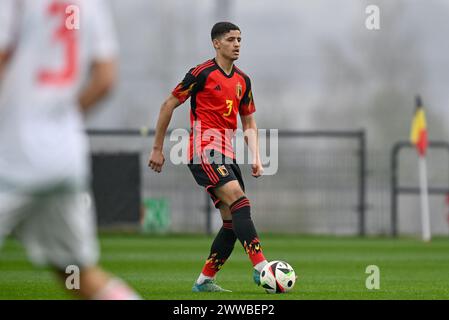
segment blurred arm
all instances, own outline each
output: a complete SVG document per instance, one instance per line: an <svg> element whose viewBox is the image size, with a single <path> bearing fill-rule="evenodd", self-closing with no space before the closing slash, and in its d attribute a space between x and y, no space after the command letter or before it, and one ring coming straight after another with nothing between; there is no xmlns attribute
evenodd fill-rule
<svg viewBox="0 0 449 320"><path fill-rule="evenodd" d="M16 27L20 21L20 17L18 8L16 0L1 0L0 3L0 81L4 76L6 65L10 59L17 42L17 32Z"/></svg>
<svg viewBox="0 0 449 320"><path fill-rule="evenodd" d="M3 75L3 71L5 67L7 62L8 54L4 51L0 51L0 80L1 80Z"/></svg>
<svg viewBox="0 0 449 320"><path fill-rule="evenodd" d="M79 103L82 111L85 112L89 111L92 107L109 93L113 89L116 82L117 76L117 62L114 60L110 60L108 61L101 61L94 62L91 68L89 80L79 96Z"/></svg>
<svg viewBox="0 0 449 320"><path fill-rule="evenodd" d="M180 105L180 101L174 96L171 93L170 96L165 100L161 106L159 115L156 127L155 136L151 153L149 162L149 166L157 172L160 172L163 164L165 160L163 154L163 145L168 126L171 120L174 109Z"/></svg>

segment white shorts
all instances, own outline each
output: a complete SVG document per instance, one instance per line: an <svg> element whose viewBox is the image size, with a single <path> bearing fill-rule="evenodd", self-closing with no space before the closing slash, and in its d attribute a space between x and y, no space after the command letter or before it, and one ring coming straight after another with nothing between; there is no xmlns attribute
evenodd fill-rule
<svg viewBox="0 0 449 320"><path fill-rule="evenodd" d="M98 261L99 252L96 234L96 224L94 211L86 199L87 194L79 192L55 191L44 194L35 194L31 195L16 193L6 193L0 190L0 246L3 239L11 233L19 239L25 247L31 261L38 265L49 265L65 272L67 265L75 265L81 268L96 265Z"/></svg>

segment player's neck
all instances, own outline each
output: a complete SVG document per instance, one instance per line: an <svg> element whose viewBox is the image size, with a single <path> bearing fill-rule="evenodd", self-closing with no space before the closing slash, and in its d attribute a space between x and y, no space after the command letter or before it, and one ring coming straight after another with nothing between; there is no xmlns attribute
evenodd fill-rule
<svg viewBox="0 0 449 320"><path fill-rule="evenodd" d="M231 74L231 73L233 69L233 60L230 60L217 55L215 58L215 60L217 64L227 75Z"/></svg>

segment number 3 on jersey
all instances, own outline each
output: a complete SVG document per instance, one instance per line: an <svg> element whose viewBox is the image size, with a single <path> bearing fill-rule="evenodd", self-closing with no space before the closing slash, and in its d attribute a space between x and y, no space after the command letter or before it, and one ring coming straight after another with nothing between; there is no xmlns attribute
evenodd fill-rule
<svg viewBox="0 0 449 320"><path fill-rule="evenodd" d="M228 109L228 111L222 115L225 117L227 117L231 114L233 106L233 100L226 100L226 104Z"/></svg>
<svg viewBox="0 0 449 320"><path fill-rule="evenodd" d="M49 85L66 85L72 83L75 79L77 75L78 47L78 39L75 30L69 30L66 26L66 22L67 14L66 9L68 4L56 1L51 3L48 9L48 13L53 17L56 17L60 19L60 23L53 36L57 43L63 46L64 50L64 59L62 68L58 70L41 70L38 74L38 79L39 83Z"/></svg>

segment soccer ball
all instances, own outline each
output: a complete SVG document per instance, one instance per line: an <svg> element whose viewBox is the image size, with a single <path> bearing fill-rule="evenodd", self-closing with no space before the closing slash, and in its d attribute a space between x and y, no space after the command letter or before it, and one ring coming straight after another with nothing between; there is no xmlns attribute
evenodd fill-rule
<svg viewBox="0 0 449 320"><path fill-rule="evenodd" d="M262 270L260 276L261 286L265 289L267 293L285 293L290 291L294 287L296 279L295 271L293 269L287 262L275 260L268 263Z"/></svg>

